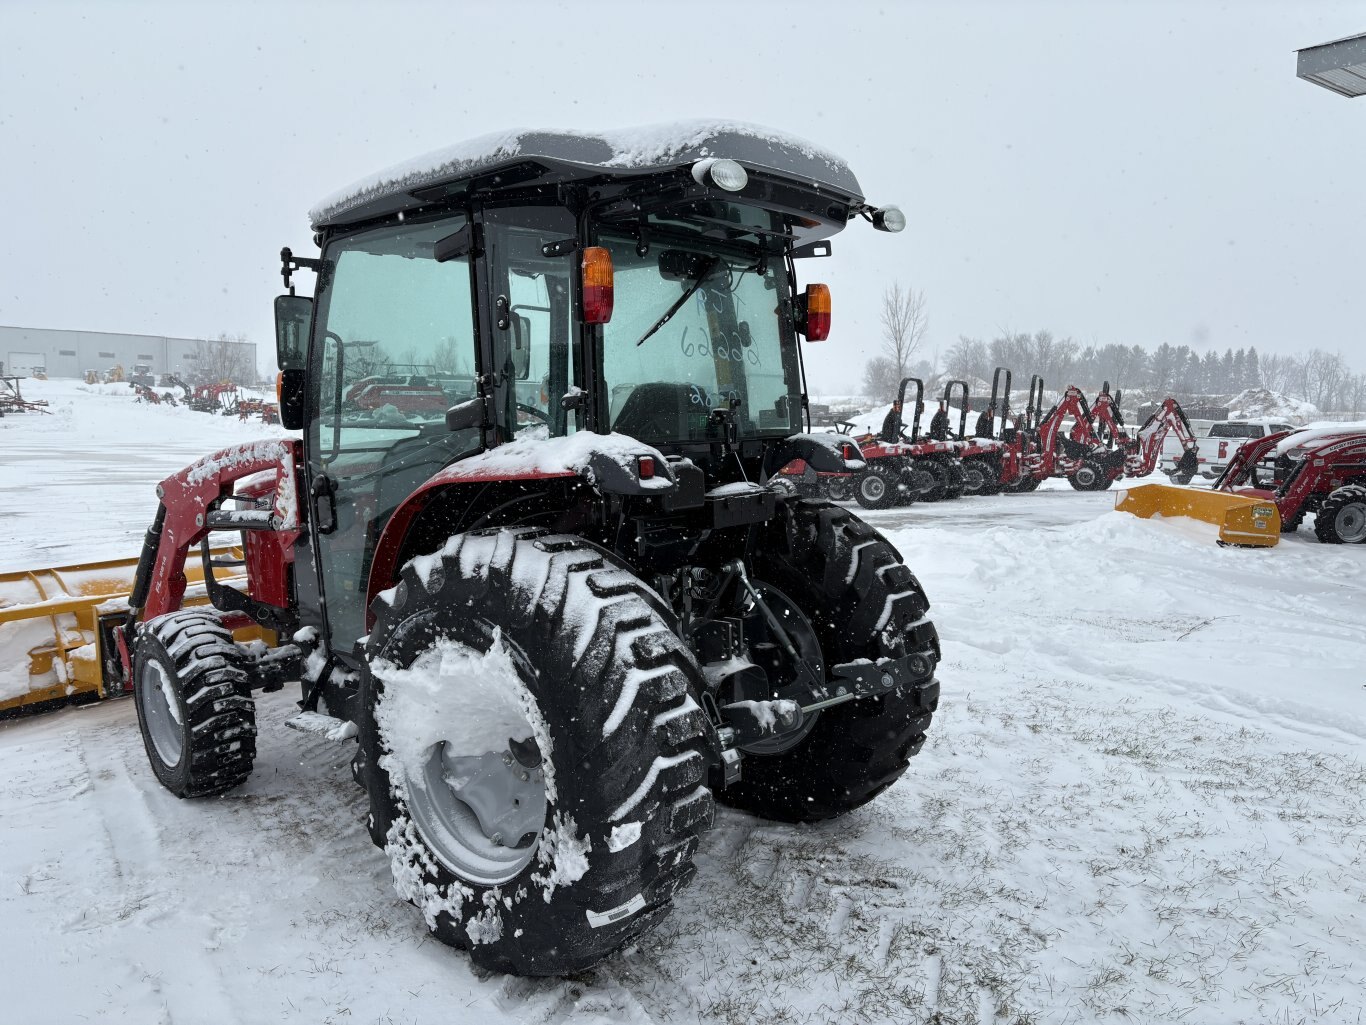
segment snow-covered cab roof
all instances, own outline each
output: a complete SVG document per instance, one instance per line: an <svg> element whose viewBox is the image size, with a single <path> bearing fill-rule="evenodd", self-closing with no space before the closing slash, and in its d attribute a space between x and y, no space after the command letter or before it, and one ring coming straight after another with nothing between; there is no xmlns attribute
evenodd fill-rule
<svg viewBox="0 0 1366 1025"><path fill-rule="evenodd" d="M798 181L851 205L863 203L862 188L844 159L806 140L756 125L730 121L698 120L601 132L519 129L487 135L420 156L366 177L320 201L308 214L315 229L352 223L413 209L462 193L478 178L478 187L493 188L512 183L546 184L566 181L641 176L693 165L704 159L730 159L751 171L770 172Z"/></svg>

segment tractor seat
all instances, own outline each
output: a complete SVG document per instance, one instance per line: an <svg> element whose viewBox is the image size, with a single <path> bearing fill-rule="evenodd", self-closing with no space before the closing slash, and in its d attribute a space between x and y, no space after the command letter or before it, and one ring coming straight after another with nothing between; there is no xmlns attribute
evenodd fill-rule
<svg viewBox="0 0 1366 1025"><path fill-rule="evenodd" d="M652 382L638 385L630 392L613 421L612 429L616 432L640 439L684 439L689 437L688 423L690 415L706 416L707 408L693 401L698 393L693 387L676 383Z"/></svg>

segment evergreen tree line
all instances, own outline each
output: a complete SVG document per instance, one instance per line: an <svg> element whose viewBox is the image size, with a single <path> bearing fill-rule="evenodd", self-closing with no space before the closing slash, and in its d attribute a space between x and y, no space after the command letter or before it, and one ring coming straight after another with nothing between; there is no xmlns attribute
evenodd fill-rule
<svg viewBox="0 0 1366 1025"><path fill-rule="evenodd" d="M961 336L943 357L946 376L989 383L995 366L1009 367L1015 374L1014 387L1027 387L1030 374L1041 374L1050 390L1073 384L1093 391L1105 380L1117 388L1154 394L1231 396L1250 388L1264 388L1315 404L1321 411L1366 411L1366 374L1355 373L1340 354L1317 349L1293 355L1259 354L1256 347L1198 352L1187 345L1162 344L1151 351L1140 345L1084 345L1044 330L1033 333L1019 332L1001 335L988 341ZM876 375L869 374L868 384L874 384Z"/></svg>

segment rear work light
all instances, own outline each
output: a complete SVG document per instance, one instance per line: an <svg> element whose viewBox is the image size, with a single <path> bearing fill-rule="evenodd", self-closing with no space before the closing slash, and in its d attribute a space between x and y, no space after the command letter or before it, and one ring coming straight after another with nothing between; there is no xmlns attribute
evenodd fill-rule
<svg viewBox="0 0 1366 1025"><path fill-rule="evenodd" d="M583 252L581 267L582 283L582 302L584 321L589 324L604 324L610 321L613 312L614 294L613 266L610 253L605 247L586 247Z"/></svg>
<svg viewBox="0 0 1366 1025"><path fill-rule="evenodd" d="M808 341L820 341L828 338L831 325L831 295L829 287L824 284L811 284L806 287L805 298L805 310L806 320L804 333Z"/></svg>

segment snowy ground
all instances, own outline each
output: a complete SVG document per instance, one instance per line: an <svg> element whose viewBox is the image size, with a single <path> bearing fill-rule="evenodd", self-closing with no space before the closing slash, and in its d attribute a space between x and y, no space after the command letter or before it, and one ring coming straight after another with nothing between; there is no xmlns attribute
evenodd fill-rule
<svg viewBox="0 0 1366 1025"><path fill-rule="evenodd" d="M131 703L113 702L0 725L0 931L5 1019L20 1022L893 1022L1360 1022L1366 993L1366 770L1363 766L1366 551L1316 545L1308 528L1269 551L1223 551L1196 530L1111 513L1112 495L1078 494L1063 488L869 515L901 549L928 589L944 644L943 699L929 742L906 777L866 809L820 828L776 826L724 811L698 855L699 875L664 926L637 949L578 979L528 981L475 975L464 956L428 940L418 915L394 897L386 863L362 830L363 801L346 768L352 747L284 730L293 695L263 695L257 772L240 790L210 802L179 802L158 786L146 764ZM0 431L0 566L134 555L152 508L151 483L213 447L276 430L95 395L53 418L4 418ZM49 395L65 403L76 386L51 382Z"/></svg>

